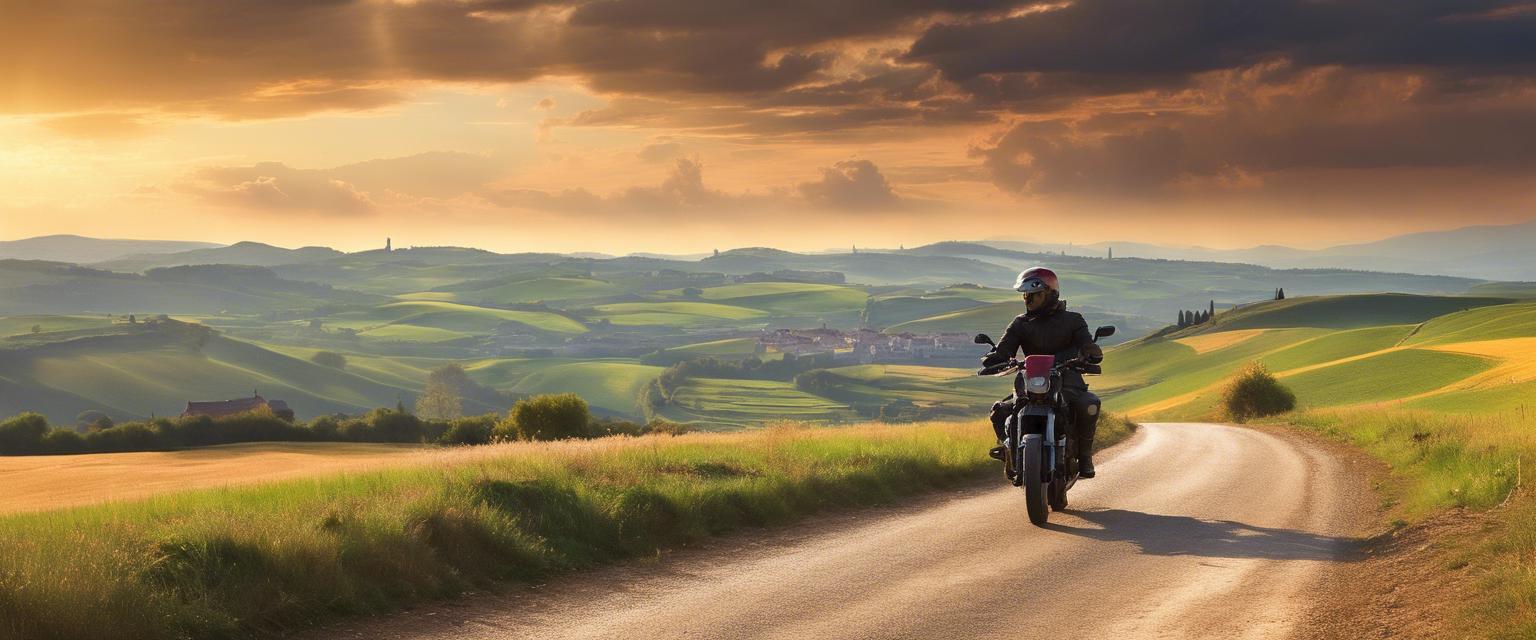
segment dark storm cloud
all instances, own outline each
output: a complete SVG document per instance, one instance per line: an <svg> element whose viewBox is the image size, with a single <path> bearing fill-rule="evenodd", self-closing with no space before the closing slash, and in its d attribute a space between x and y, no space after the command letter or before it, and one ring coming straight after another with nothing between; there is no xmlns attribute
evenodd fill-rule
<svg viewBox="0 0 1536 640"><path fill-rule="evenodd" d="M1366 0L1321 2L1301 0L1169 0L1154 2L1117 0L1078 0L1062 7L995 21L935 25L913 44L906 59L929 63L959 82L986 75L1020 73L1073 74L1077 85L1103 84L1108 91L1120 91L1139 78L1164 84L1188 74L1249 66L1278 57L1301 65L1451 67L1481 75L1530 70L1536 55L1536 15L1529 12L1499 13L1498 9L1519 3L1482 0Z"/></svg>

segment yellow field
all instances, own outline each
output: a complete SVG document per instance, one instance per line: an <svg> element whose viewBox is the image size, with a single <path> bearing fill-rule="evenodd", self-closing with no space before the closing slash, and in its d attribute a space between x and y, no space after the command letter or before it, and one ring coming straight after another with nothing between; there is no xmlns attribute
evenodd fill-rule
<svg viewBox="0 0 1536 640"><path fill-rule="evenodd" d="M35 511L138 498L169 491L250 484L277 480L374 469L384 467L438 463L472 454L470 448L441 449L407 445L344 443L256 443L167 452L142 452L51 456L0 456L0 514Z"/></svg>
<svg viewBox="0 0 1536 640"><path fill-rule="evenodd" d="M1203 354L1220 349L1236 345L1258 336L1267 331L1267 329L1245 329L1212 333L1204 333L1175 340L1177 342L1193 348L1197 354Z"/></svg>

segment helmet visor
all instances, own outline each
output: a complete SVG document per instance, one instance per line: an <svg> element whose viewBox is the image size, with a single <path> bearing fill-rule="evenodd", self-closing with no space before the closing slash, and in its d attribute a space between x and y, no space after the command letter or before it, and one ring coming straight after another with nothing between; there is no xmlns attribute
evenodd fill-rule
<svg viewBox="0 0 1536 640"><path fill-rule="evenodd" d="M1051 288L1044 280L1038 277L1021 278L1015 285L1016 291L1027 294L1045 291Z"/></svg>

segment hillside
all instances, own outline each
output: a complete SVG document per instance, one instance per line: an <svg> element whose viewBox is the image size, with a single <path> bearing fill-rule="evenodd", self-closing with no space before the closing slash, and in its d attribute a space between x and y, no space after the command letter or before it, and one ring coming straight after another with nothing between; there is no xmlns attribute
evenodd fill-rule
<svg viewBox="0 0 1536 640"><path fill-rule="evenodd" d="M84 264L118 259L130 255L166 254L219 247L214 243L203 242L89 238L76 235L50 235L10 241L0 241L0 259L35 260Z"/></svg>
<svg viewBox="0 0 1536 640"><path fill-rule="evenodd" d="M1407 409L1445 409L1468 413L1508 410L1536 395L1536 303L1500 299L1383 295L1299 298L1261 303L1219 314L1214 323L1140 340L1115 348L1107 355L1106 374L1096 386L1112 409L1143 417L1175 419L1216 417L1219 392L1231 373L1250 361L1261 362L1297 394L1298 408L1366 407L1381 404Z"/></svg>
<svg viewBox="0 0 1536 640"><path fill-rule="evenodd" d="M344 255L339 251L325 247L305 247L297 249L288 249L257 242L240 242L229 246L196 249L171 253L148 252L100 261L92 266L120 272L138 272L153 268L192 265L226 264L230 265L271 266L308 263Z"/></svg>
<svg viewBox="0 0 1536 640"><path fill-rule="evenodd" d="M37 410L59 424L73 424L76 415L87 408L103 411L117 419L178 415L190 400L217 400L248 396L255 390L270 398L285 399L296 412L304 417L337 412L353 413L411 398L409 390L382 384L347 371L340 371L220 335L201 326L174 322L130 325L121 323L102 328L9 339L0 343L0 414L8 415Z"/></svg>
<svg viewBox="0 0 1536 640"><path fill-rule="evenodd" d="M74 314L259 314L316 307L336 303L366 303L380 298L315 284L287 280L264 268L220 265L153 270L144 275L119 273L55 262L0 260L0 315L43 314L69 315Z"/></svg>

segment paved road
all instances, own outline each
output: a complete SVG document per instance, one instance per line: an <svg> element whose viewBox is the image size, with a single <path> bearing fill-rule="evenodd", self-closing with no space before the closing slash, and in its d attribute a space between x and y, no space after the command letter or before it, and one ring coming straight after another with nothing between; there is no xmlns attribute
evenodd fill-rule
<svg viewBox="0 0 1536 640"><path fill-rule="evenodd" d="M1324 577L1342 567L1350 539L1369 518L1371 498L1363 480L1327 451L1296 438L1211 424L1150 424L1100 462L1100 477L1075 486L1068 511L1054 514L1045 529L1029 526L1020 490L1002 486L972 490L898 509L882 510L749 540L729 539L705 549L561 579L536 592L397 616L325 636L405 640L536 638L814 638L1284 638L1298 632Z"/></svg>

